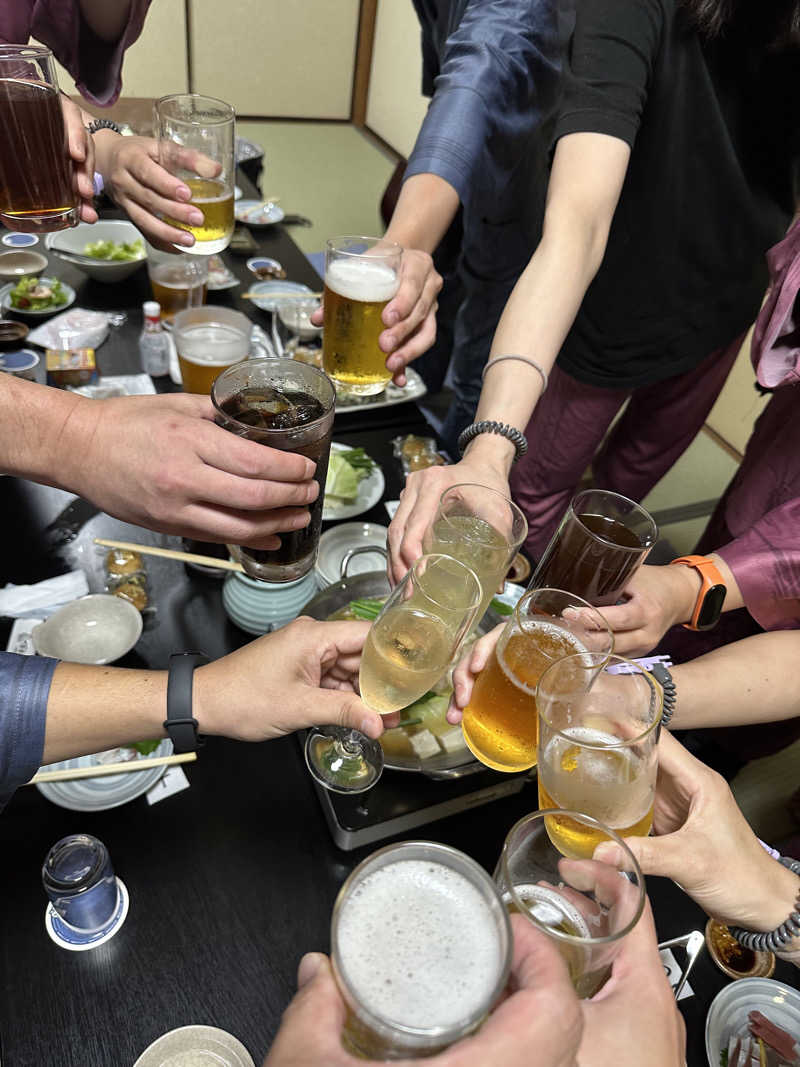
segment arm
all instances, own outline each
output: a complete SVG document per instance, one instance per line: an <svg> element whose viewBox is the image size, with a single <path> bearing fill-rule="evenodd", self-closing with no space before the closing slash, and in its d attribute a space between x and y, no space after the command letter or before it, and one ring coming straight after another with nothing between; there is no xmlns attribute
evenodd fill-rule
<svg viewBox="0 0 800 1067"><path fill-rule="evenodd" d="M218 427L213 421L214 410L209 398L185 394L93 400L3 375L0 384L0 470L74 492L116 517L155 530L224 543L242 544L262 548L278 548L276 532L300 529L309 523L307 504L315 500L320 489L312 479L314 464L305 458L245 440Z"/></svg>
<svg viewBox="0 0 800 1067"><path fill-rule="evenodd" d="M630 151L625 141L602 134L583 133L566 136L558 143L550 180L542 240L511 295L496 330L476 420L493 419L524 430L542 390L542 379L535 369L513 360L491 367L491 358L504 354L528 355L547 371L551 369L589 285L602 261L610 226L626 172ZM449 468L435 468L410 475L389 534L394 578L399 579L421 552L422 539L444 487L461 482L477 482L508 493L508 478L514 454L513 444L498 435L483 434L468 446L462 461Z"/></svg>

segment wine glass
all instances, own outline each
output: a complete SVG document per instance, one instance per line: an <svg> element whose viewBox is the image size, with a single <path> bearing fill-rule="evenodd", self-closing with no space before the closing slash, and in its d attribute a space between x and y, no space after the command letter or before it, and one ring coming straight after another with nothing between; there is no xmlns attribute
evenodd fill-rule
<svg viewBox="0 0 800 1067"><path fill-rule="evenodd" d="M403 709L425 694L445 673L474 622L482 597L481 583L473 570L448 555L434 554L420 557L390 595L368 633L362 656L359 679L362 700L382 716ZM381 745L353 729L330 726L311 730L306 739L305 754L309 771L318 783L331 791L343 793L361 793L372 787L381 775L384 761Z"/></svg>

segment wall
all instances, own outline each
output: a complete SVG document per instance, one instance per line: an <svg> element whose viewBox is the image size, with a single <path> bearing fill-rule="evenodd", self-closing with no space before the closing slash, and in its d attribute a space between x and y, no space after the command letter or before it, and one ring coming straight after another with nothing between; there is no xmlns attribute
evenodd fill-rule
<svg viewBox="0 0 800 1067"><path fill-rule="evenodd" d="M377 134L402 156L409 156L427 107L427 99L421 94L421 54L419 25L410 0L378 0L366 119L367 126Z"/></svg>

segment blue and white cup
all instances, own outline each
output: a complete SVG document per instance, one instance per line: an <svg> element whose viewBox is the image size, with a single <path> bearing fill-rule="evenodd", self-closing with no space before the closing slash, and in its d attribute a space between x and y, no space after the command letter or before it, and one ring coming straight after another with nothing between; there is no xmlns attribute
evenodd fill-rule
<svg viewBox="0 0 800 1067"><path fill-rule="evenodd" d="M48 852L42 870L43 885L52 907L66 926L72 930L87 935L97 934L110 924L118 909L119 888L106 846L93 836L85 834L73 834L58 841Z"/></svg>

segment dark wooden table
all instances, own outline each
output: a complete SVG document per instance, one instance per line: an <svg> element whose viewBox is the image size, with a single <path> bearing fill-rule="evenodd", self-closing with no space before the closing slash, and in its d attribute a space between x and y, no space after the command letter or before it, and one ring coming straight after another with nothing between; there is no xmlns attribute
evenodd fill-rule
<svg viewBox="0 0 800 1067"><path fill-rule="evenodd" d="M294 990L296 965L305 950L329 948L329 918L336 892L349 871L371 848L343 854L331 840L295 738L254 745L211 739L187 773L192 787L150 808L143 798L111 811L84 814L57 808L32 788L21 788L0 818L0 848L3 858L0 927L0 1025L3 1067L128 1067L153 1039L174 1027L200 1022L221 1027L240 1037L260 1063ZM40 868L47 850L59 837L85 831L103 839L132 899L126 924L112 941L88 953L70 953L57 948L45 934ZM108 537L131 530L71 495L10 478L0 478L0 581L31 582L64 570L76 535L96 528ZM200 646L215 658L248 640L223 614L220 583L169 564L155 569L157 614L124 664L164 668L170 651ZM128 319L97 352L104 373L137 373L141 302L149 296L145 270L118 286L102 286L59 262L57 273L78 289L78 304L128 312ZM464 849L491 871L508 828L536 805L535 787L527 786L520 795L432 824L419 834ZM384 467L387 499L396 498L403 484L400 469L391 454L390 437L407 430L425 431L418 409L408 404L384 411L337 416L333 438L362 446ZM689 1036L688 1067L705 1067L704 1020L710 1001L726 981L704 952L691 975L696 996L681 1003ZM702 928L706 917L674 884L653 878L649 883L661 940ZM260 234L261 251L282 261L290 277L318 287L319 279L284 230L277 228ZM211 294L211 301L238 307L257 320L263 316L233 291ZM387 517L381 503L363 518L386 524ZM228 256L228 263L246 281L244 261ZM794 982L792 969L782 964L775 977ZM0 638L5 644L11 621L0 619Z"/></svg>

